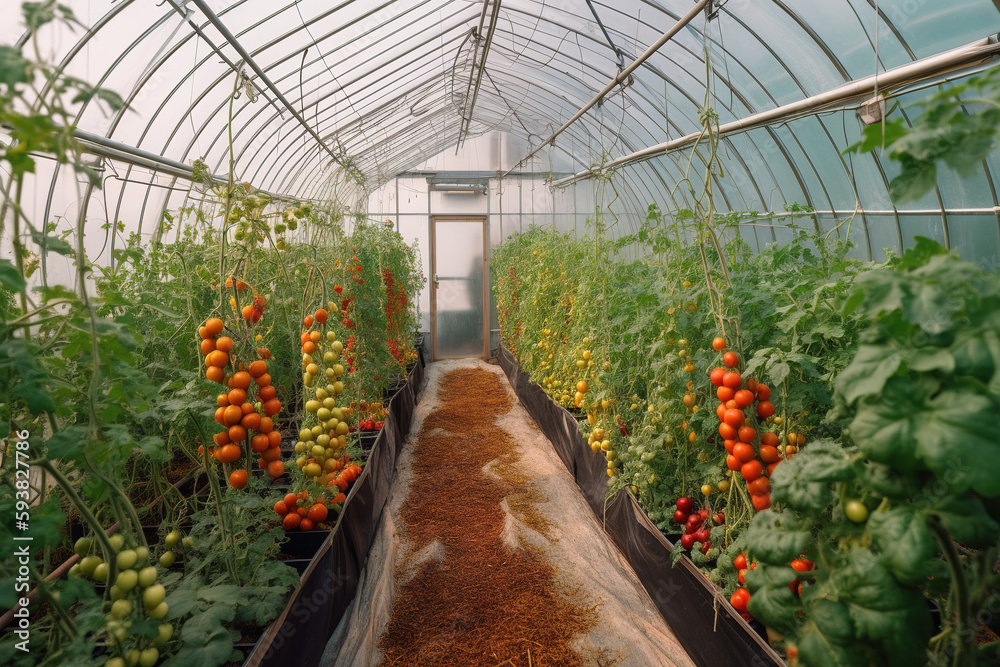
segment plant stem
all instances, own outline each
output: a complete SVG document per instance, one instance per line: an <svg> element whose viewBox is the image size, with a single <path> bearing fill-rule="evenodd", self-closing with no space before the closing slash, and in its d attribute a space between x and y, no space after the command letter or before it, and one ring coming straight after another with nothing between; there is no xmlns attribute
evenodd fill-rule
<svg viewBox="0 0 1000 667"><path fill-rule="evenodd" d="M975 667L975 634L969 608L969 596L961 560L950 534L937 516L932 515L928 521L928 527L938 540L952 575L952 589L955 596L954 609L957 632L955 643L955 651L952 663L953 667Z"/></svg>

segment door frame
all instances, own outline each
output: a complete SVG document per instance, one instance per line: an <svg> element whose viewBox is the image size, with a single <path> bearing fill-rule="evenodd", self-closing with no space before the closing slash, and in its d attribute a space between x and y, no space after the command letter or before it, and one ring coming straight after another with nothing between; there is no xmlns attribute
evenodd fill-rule
<svg viewBox="0 0 1000 667"><path fill-rule="evenodd" d="M483 324L483 341L482 358L486 359L488 354L489 338L488 290L489 280L487 271L488 267L488 242L487 215L431 215L430 220L430 268L431 272L430 281L430 320L432 361L438 361L437 336L437 297L438 285L434 279L437 274L437 253L436 242L437 222L454 222L481 223L483 243L482 262L483 310L482 314Z"/></svg>

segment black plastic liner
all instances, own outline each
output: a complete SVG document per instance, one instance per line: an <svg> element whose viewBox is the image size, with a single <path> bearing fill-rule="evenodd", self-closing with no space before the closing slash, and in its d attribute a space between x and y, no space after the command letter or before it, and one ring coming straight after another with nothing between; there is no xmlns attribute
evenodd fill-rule
<svg viewBox="0 0 1000 667"><path fill-rule="evenodd" d="M780 657L731 606L722 594L688 558L683 558L673 567L670 561L672 546L644 513L630 493L622 489L606 501L608 482L606 460L593 453L580 433L576 418L551 400L541 388L531 382L508 350L501 346L499 362L521 402L571 473L604 529L634 570L662 615L694 662L703 667L762 667L784 665Z"/></svg>
<svg viewBox="0 0 1000 667"><path fill-rule="evenodd" d="M248 667L305 667L318 664L328 641L355 595L359 574L363 568L394 478L395 464L411 425L424 366L422 357L411 370L406 383L389 401L383 427L373 445L365 467L352 488L336 525L326 536L301 576L300 585L292 594L282 614L269 626L244 664Z"/></svg>

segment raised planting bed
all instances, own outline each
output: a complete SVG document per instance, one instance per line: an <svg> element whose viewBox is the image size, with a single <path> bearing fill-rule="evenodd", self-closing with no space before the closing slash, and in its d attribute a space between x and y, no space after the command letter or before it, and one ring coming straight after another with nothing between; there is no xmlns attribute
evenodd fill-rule
<svg viewBox="0 0 1000 667"><path fill-rule="evenodd" d="M607 499L608 481L606 463L603 458L594 455L579 431L577 417L552 401L542 389L531 382L508 350L501 347L499 362L522 404L551 443L610 537L634 570L655 604L694 662L705 667L761 667L784 665L783 661L756 629L745 620L686 555L675 566L671 565L672 545L649 518L629 493L623 489Z"/></svg>

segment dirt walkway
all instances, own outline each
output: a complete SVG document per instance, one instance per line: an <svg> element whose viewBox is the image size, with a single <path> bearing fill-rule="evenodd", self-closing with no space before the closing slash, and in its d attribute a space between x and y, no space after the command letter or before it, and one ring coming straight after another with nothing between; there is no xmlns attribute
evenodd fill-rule
<svg viewBox="0 0 1000 667"><path fill-rule="evenodd" d="M478 666L687 665L692 664L617 551L608 542L572 480L517 401L499 369L477 361L463 360L429 365L428 384L421 395L423 417L405 472L409 494L396 513L403 542L395 573L397 587L389 622L378 641L382 666Z"/></svg>

